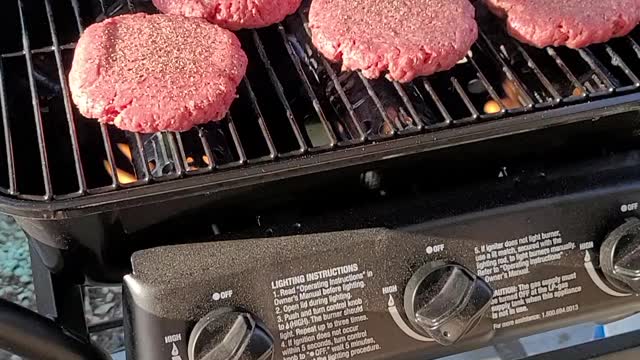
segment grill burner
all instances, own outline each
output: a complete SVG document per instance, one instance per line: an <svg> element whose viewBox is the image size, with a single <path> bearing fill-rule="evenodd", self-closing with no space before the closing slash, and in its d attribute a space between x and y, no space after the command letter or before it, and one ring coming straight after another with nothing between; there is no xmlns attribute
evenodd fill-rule
<svg viewBox="0 0 640 360"><path fill-rule="evenodd" d="M272 162L362 145L365 155L369 144L410 136L418 137L456 127L471 128L480 122L495 122L499 130L500 119L636 91L640 86L640 35L638 30L629 36L576 51L563 48L536 49L520 44L505 34L500 24L482 6L477 7L481 35L466 58L452 70L404 84L390 82L384 79L368 80L358 73L342 73L338 65L328 63L311 45L306 22L307 6L284 22L265 29L239 32L239 36L251 60L247 75L239 89L240 96L223 122L204 125L183 133L132 134L82 118L71 102L66 79L73 54L74 42L87 24L107 17L133 11L155 11L149 1L106 1L92 2L37 0L18 0L3 5L2 20L23 37L8 38L0 50L0 94L3 124L0 157L0 191L16 198L43 201L74 198L190 176L208 174L214 177L230 168L249 168L259 162L265 170ZM35 24L48 23L49 33L36 31ZM24 111L26 103L33 112Z"/></svg>

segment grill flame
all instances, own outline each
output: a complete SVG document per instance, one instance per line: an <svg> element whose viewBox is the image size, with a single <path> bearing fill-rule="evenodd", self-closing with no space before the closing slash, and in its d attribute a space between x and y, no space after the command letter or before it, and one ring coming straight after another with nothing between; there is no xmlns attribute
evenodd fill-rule
<svg viewBox="0 0 640 360"><path fill-rule="evenodd" d="M515 108L521 106L521 101L519 100L521 96L519 90L511 80L507 79L502 83L503 90L506 96L501 98L500 100L506 109ZM500 112L502 109L501 105L495 100L489 100L484 104L483 111L487 114L492 114Z"/></svg>
<svg viewBox="0 0 640 360"><path fill-rule="evenodd" d="M497 113L501 111L501 107L497 102L493 100L490 100L485 103L483 110L486 114L492 114Z"/></svg>
<svg viewBox="0 0 640 360"><path fill-rule="evenodd" d="M121 143L117 143L116 145L119 150L129 161L133 161L132 158L132 154L130 146L127 144Z"/></svg>
<svg viewBox="0 0 640 360"><path fill-rule="evenodd" d="M124 184L132 183L138 180L137 179L133 174L132 174L116 167L116 172L119 183ZM111 177L113 174L111 166L108 160L103 160L103 163L104 167Z"/></svg>
<svg viewBox="0 0 640 360"><path fill-rule="evenodd" d="M120 169L116 166L114 166L116 170L117 178L119 183L124 184L132 183L138 180L137 179L136 176L124 170ZM129 145L124 143L117 143L116 146L121 153L131 162L133 161L131 149ZM113 177L113 172L111 164L108 160L103 160L103 165L108 174Z"/></svg>

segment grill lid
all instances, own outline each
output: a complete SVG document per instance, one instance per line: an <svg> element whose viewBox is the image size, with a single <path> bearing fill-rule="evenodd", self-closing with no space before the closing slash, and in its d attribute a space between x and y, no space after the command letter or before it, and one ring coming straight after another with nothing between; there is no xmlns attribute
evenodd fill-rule
<svg viewBox="0 0 640 360"><path fill-rule="evenodd" d="M72 104L66 80L78 36L89 23L126 12L155 10L149 1L101 0L80 2L76 0L14 0L2 2L0 16L9 29L0 47L0 100L2 120L0 155L0 188L5 206L20 206L22 200L44 202L49 209L122 202L128 199L196 188L204 189L217 184L236 186L379 160L461 143L511 134L640 107L640 32L581 50L561 48L536 49L519 43L505 34L500 23L478 4L480 36L470 52L454 69L402 85L385 79L369 80L357 72L345 73L319 55L311 44L306 24L307 6L281 23L265 29L238 32L250 60L248 72L238 90L240 95L223 121L212 123L181 133L133 134L82 117Z"/></svg>

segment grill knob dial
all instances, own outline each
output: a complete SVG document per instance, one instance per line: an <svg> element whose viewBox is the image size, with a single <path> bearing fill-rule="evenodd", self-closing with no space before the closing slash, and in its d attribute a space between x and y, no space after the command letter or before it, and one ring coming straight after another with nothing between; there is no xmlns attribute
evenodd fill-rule
<svg viewBox="0 0 640 360"><path fill-rule="evenodd" d="M489 307L494 290L482 279L465 267L459 264L437 261L426 264L422 267L412 276L405 290L404 305L405 311L409 320L418 331L432 338L442 345L451 345L468 333L476 326Z"/></svg>
<svg viewBox="0 0 640 360"><path fill-rule="evenodd" d="M190 336L188 347L189 360L269 360L273 358L273 339L267 330L257 319L253 314L240 309L223 308L210 312L196 324Z"/></svg>
<svg viewBox="0 0 640 360"><path fill-rule="evenodd" d="M617 228L609 234L603 243L600 250L600 263L602 271L604 275L610 284L622 291L640 294L640 220L636 218L630 218L622 225Z"/></svg>

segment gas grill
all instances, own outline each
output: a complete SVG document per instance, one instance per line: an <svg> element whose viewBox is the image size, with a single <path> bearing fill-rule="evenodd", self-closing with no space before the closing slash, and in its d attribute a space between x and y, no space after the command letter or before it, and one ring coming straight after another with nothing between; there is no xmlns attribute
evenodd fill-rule
<svg viewBox="0 0 640 360"><path fill-rule="evenodd" d="M124 282L128 359L280 359L337 359L346 352L353 359L394 359L436 357L584 321L605 321L638 311L639 230L640 160L640 29L625 37L579 50L563 48L535 48L516 42L481 4L476 4L481 35L470 51L453 69L404 84L381 79L371 80L327 61L312 46L307 26L308 4L282 22L264 29L237 32L250 61L237 98L225 118L182 133L135 134L82 117L73 105L66 80L78 37L89 24L132 11L156 12L151 2L128 0L13 0L3 2L0 17L7 30L0 45L0 98L2 125L0 132L0 210L15 217L29 237L39 312L76 336L82 354L89 333L82 312L82 285ZM300 299L323 287L317 300L346 305L341 314L305 303L314 316L325 312L337 333L320 329L328 320L305 316ZM353 290L324 288L323 278L329 285L355 282ZM56 339L47 344L53 349L70 345ZM353 340L339 339L349 329Z"/></svg>

